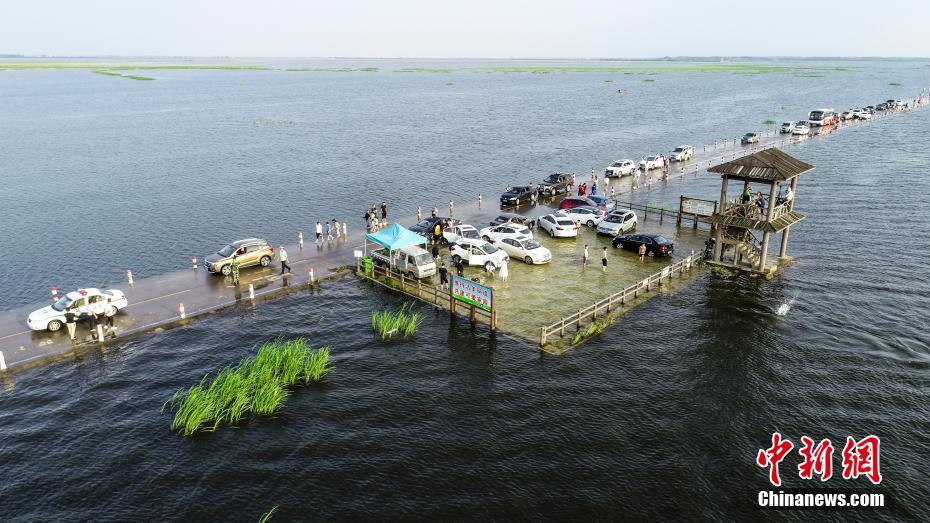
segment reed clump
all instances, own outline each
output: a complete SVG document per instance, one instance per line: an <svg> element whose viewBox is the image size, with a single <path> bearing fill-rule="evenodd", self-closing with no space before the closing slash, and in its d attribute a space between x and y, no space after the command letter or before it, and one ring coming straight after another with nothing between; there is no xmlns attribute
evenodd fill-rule
<svg viewBox="0 0 930 523"><path fill-rule="evenodd" d="M612 323L612 319L609 317L605 317L594 321L589 324L584 328L578 331L572 339L571 344L573 346L588 338L601 333Z"/></svg>
<svg viewBox="0 0 930 523"><path fill-rule="evenodd" d="M414 334L424 319L421 313L412 311L412 307L409 303L405 303L400 310L396 311L381 310L372 312L372 326L374 331L380 336L383 341L395 336L402 337L409 337Z"/></svg>
<svg viewBox="0 0 930 523"><path fill-rule="evenodd" d="M771 119L767 119L763 121L764 126L765 125L772 125L776 124L776 121Z"/></svg>
<svg viewBox="0 0 930 523"><path fill-rule="evenodd" d="M299 384L307 384L321 381L332 368L328 365L330 350L326 347L313 351L308 343L302 338L292 340L277 339L261 346L255 356L244 359L236 366L224 368L211 381L208 374L197 384L187 389L178 390L163 406L161 410L174 409L174 416L170 427L188 437L200 431L214 431L224 422L233 426L250 415L265 416L276 413L282 406L289 393L289 389Z"/></svg>

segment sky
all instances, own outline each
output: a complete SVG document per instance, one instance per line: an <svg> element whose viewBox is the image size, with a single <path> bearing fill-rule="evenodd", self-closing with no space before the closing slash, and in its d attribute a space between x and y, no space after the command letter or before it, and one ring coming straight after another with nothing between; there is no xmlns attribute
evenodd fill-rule
<svg viewBox="0 0 930 523"><path fill-rule="evenodd" d="M0 54L67 56L413 57L434 58L645 58L673 56L930 56L930 33L925 22L930 16L930 1L804 0L757 1L691 0L626 1L622 0L458 0L4 0L0 16Z"/></svg>

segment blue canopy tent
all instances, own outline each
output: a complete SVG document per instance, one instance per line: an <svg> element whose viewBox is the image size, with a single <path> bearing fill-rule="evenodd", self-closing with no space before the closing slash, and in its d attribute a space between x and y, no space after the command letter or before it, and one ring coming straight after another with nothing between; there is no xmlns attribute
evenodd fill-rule
<svg viewBox="0 0 930 523"><path fill-rule="evenodd" d="M424 245L427 243L427 239L417 234L410 230L395 223L377 232L366 234L366 254L369 241L379 245L391 251L406 247Z"/></svg>

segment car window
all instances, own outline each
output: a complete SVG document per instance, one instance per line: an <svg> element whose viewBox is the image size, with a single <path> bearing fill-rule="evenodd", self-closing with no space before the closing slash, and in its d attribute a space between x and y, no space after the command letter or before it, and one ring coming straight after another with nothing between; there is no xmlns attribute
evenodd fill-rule
<svg viewBox="0 0 930 523"><path fill-rule="evenodd" d="M88 303L93 304L103 301L103 297L100 295L93 295L95 296L90 296L88 299Z"/></svg>
<svg viewBox="0 0 930 523"><path fill-rule="evenodd" d="M74 310L84 306L85 299L83 298L79 298L71 303L69 309Z"/></svg>
<svg viewBox="0 0 930 523"><path fill-rule="evenodd" d="M624 220L624 221L628 221L632 220L634 216L631 214L627 214Z"/></svg>
<svg viewBox="0 0 930 523"><path fill-rule="evenodd" d="M540 248L541 246L536 240L531 239L527 240L526 240L522 243L522 247L527 250L532 250Z"/></svg>
<svg viewBox="0 0 930 523"><path fill-rule="evenodd" d="M232 255L235 251L235 248L231 245L227 245L218 252L219 255L223 257L228 257Z"/></svg>
<svg viewBox="0 0 930 523"><path fill-rule="evenodd" d="M484 243L481 247L482 247L483 251L488 254L492 254L498 251L498 249L492 245L488 243Z"/></svg>
<svg viewBox="0 0 930 523"><path fill-rule="evenodd" d="M657 236L654 238L657 243L671 243L671 242L662 236Z"/></svg>
<svg viewBox="0 0 930 523"><path fill-rule="evenodd" d="M558 223L559 225L570 226L574 225L574 222L570 220L559 220Z"/></svg>
<svg viewBox="0 0 930 523"><path fill-rule="evenodd" d="M507 239L502 240L504 241L502 242L512 246L519 247L519 245L515 240L507 238L509 239Z"/></svg>

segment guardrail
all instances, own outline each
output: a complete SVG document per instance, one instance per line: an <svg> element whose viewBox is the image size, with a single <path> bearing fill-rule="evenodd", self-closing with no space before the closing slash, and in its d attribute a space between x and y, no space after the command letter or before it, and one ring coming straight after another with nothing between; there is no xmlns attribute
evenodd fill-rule
<svg viewBox="0 0 930 523"><path fill-rule="evenodd" d="M540 327L540 347L545 346L551 336L557 335L564 337L566 329L574 325L576 330L580 330L583 322L587 319L596 320L599 314L608 314L617 308L623 306L631 299L638 298L640 294L648 293L653 286L658 284L665 280L670 280L676 273L680 276L690 271L694 264L702 260L703 253L696 253L692 251L690 255L652 275L602 299L589 306L561 319L554 323Z"/></svg>
<svg viewBox="0 0 930 523"><path fill-rule="evenodd" d="M359 260L356 265L356 275L392 290L397 291L440 308L449 310L451 314L466 313L471 322L475 323L479 320L489 325L492 331L497 330L497 314L465 303L457 303L449 290L434 284L425 284L419 279L408 276L398 270L393 270L388 266L380 266L372 264L370 275L363 268Z"/></svg>

